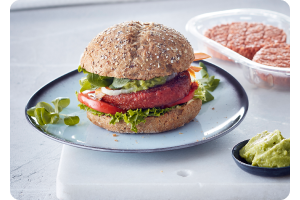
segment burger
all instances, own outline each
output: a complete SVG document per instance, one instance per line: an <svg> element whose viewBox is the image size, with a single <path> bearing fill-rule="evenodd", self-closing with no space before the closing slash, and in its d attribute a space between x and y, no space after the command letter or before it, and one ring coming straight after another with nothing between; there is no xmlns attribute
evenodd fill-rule
<svg viewBox="0 0 300 200"><path fill-rule="evenodd" d="M81 90L77 93L77 97L80 103L79 107L87 111L87 117L93 124L110 131L121 133L156 133L168 131L182 126L193 120L200 110L202 105L203 93L201 85L194 78L196 72L200 71L200 67L189 66L195 59L195 55L192 47L185 37L177 31L164 25L151 22L149 23L144 23L137 21L130 21L121 23L113 26L98 34L88 45L85 49L80 60L80 65L77 70L86 74L86 76L80 79ZM196 54L197 60L211 57L203 53Z"/></svg>

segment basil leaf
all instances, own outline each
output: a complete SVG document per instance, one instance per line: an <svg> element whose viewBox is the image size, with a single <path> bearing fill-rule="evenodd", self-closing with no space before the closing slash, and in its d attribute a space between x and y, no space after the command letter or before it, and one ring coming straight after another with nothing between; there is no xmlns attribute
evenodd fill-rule
<svg viewBox="0 0 300 200"><path fill-rule="evenodd" d="M34 107L30 107L32 108L27 109L27 114L30 116L34 117L34 112L36 108Z"/></svg>
<svg viewBox="0 0 300 200"><path fill-rule="evenodd" d="M38 102L36 106L34 107L39 108L45 108L49 113L54 112L55 112L54 108L49 104L45 102Z"/></svg>
<svg viewBox="0 0 300 200"><path fill-rule="evenodd" d="M92 84L99 87L106 87L112 84L114 78L112 77L100 76L96 74L90 73L87 76L87 80Z"/></svg>
<svg viewBox="0 0 300 200"><path fill-rule="evenodd" d="M67 125L72 126L78 124L80 120L78 116L68 116L64 118L64 123Z"/></svg>

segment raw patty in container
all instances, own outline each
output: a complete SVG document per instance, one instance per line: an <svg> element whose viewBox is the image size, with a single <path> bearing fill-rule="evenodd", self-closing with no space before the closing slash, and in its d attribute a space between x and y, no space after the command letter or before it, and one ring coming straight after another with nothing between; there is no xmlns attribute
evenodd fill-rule
<svg viewBox="0 0 300 200"><path fill-rule="evenodd" d="M258 51L255 55L253 59L253 61L261 64L275 67L286 68L290 68L290 45L285 43L276 43L278 44L269 45L265 46ZM290 84L290 78L280 76L275 73L272 73L274 74L268 72L258 71L258 75L262 80L267 82L271 85L278 85L289 86Z"/></svg>
<svg viewBox="0 0 300 200"><path fill-rule="evenodd" d="M261 23L234 22L230 24L222 24L209 29L205 32L205 36L215 41L249 59L252 60L257 51L266 45L278 43L286 43L286 34L283 30L273 26L269 25L265 25ZM227 57L211 49L207 50L215 57L226 60L230 60Z"/></svg>

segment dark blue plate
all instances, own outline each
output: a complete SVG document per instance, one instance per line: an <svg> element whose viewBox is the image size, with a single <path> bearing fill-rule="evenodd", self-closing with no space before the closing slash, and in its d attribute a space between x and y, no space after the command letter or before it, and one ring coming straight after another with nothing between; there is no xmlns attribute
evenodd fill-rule
<svg viewBox="0 0 300 200"><path fill-rule="evenodd" d="M76 147L93 150L115 152L131 152L135 153L148 152L166 151L184 148L202 144L214 140L227 134L239 125L243 120L247 112L249 103L247 95L241 84L230 74L221 68L209 62L201 61L205 64L210 75L220 79L220 84L212 93L215 99L202 105L201 110L193 121L180 128L157 134L118 134L117 139L112 136L114 133L96 126L87 119L85 111L79 109L75 92L80 90L79 80L85 75L74 70L52 81L44 86L34 94L29 100L27 105L24 110L26 118L33 127L45 136L58 142ZM62 111L62 114L76 115L80 117L80 123L75 126L67 126L63 123L51 124L43 126L37 125L34 119L27 115L26 110L41 101L50 102L57 97L69 97L71 101L70 105ZM201 73L196 73L197 78L201 78ZM193 65L199 65L199 62L194 62Z"/></svg>
<svg viewBox="0 0 300 200"><path fill-rule="evenodd" d="M244 141L243 141L234 146L232 150L232 156L237 165L243 170L251 174L261 176L276 177L281 176L290 175L290 165L289 167L273 168L269 168L253 166L247 163L246 160L241 157L240 157L239 153L240 149L246 145L248 143L249 139Z"/></svg>

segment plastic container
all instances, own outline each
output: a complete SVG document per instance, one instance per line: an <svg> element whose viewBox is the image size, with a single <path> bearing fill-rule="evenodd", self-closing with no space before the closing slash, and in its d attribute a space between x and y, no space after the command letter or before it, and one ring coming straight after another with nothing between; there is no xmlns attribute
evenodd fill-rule
<svg viewBox="0 0 300 200"><path fill-rule="evenodd" d="M246 79L251 83L264 88L281 88L286 89L290 87L290 68L281 68L264 65L254 62L226 47L204 36L204 33L209 29L217 25L226 24L233 22L261 23L274 26L284 30L287 35L287 43L290 44L290 18L287 16L276 12L259 9L233 9L235 10L230 10L208 13L197 16L189 20L186 26L186 30L194 35L198 40L198 47L201 52L205 52L215 57L225 60L230 60L240 64Z"/></svg>

